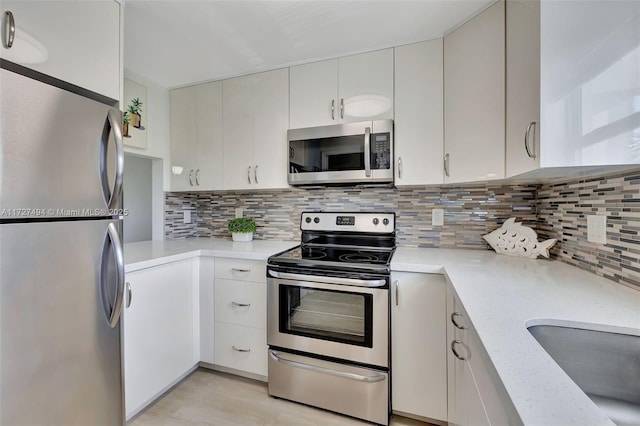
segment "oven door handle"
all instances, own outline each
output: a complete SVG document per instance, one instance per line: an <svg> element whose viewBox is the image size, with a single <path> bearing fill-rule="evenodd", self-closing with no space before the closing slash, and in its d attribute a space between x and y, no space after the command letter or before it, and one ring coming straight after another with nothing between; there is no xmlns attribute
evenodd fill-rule
<svg viewBox="0 0 640 426"><path fill-rule="evenodd" d="M370 280L366 280L346 278L326 276L307 275L291 273L286 273L270 270L268 272L271 277L282 279L286 279L318 282L331 284L349 285L363 287L382 287L386 285L386 279Z"/></svg>
<svg viewBox="0 0 640 426"><path fill-rule="evenodd" d="M332 375L343 378L370 383L379 382L385 380L386 376L379 374L371 376L366 376L358 374L340 371L303 363L282 358L277 355L273 351L269 351L270 357L276 362L299 368L321 373Z"/></svg>

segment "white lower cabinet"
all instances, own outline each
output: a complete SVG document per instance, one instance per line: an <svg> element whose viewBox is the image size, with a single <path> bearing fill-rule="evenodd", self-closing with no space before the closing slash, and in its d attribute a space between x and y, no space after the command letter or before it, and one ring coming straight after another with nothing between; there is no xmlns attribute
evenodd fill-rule
<svg viewBox="0 0 640 426"><path fill-rule="evenodd" d="M233 369L240 374L247 373L253 377L258 376L267 377L266 300L266 261L225 258L215 258L214 313L215 320L214 333L214 362L215 366Z"/></svg>
<svg viewBox="0 0 640 426"><path fill-rule="evenodd" d="M126 417L130 418L188 373L199 362L199 320L198 289L194 279L194 269L197 265L197 260L191 259L162 265L126 274L127 295L123 312L125 397Z"/></svg>
<svg viewBox="0 0 640 426"><path fill-rule="evenodd" d="M235 324L215 322L215 365L230 368L244 372L263 376L267 376L267 349L266 330L252 327L247 327Z"/></svg>
<svg viewBox="0 0 640 426"><path fill-rule="evenodd" d="M447 366L448 388L448 425L470 425L474 426L495 425L519 425L523 424L516 411L486 352L463 307L451 286L447 286L447 341L448 355Z"/></svg>
<svg viewBox="0 0 640 426"><path fill-rule="evenodd" d="M199 275L198 279L199 285L199 293L200 297L199 301L200 311L200 361L205 363L214 364L214 273L215 261L213 257L200 256L199 261Z"/></svg>
<svg viewBox="0 0 640 426"><path fill-rule="evenodd" d="M447 383L446 326L445 322L446 308L446 285L444 276L435 274L392 272L391 318L392 390L392 408L394 412L447 422Z"/></svg>

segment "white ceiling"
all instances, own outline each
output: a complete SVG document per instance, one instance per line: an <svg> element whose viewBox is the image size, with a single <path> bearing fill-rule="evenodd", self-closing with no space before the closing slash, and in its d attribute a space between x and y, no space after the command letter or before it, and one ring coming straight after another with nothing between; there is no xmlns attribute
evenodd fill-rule
<svg viewBox="0 0 640 426"><path fill-rule="evenodd" d="M125 69L154 81L162 86L170 88L293 65L441 37L450 29L465 21L495 0L424 0L296 1L238 0L232 1L202 0L198 1L182 0L165 1L125 0Z"/></svg>

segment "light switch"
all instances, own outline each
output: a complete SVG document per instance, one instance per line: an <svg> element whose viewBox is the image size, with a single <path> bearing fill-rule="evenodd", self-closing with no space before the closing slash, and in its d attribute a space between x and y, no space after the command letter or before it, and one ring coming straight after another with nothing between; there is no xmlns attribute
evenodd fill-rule
<svg viewBox="0 0 640 426"><path fill-rule="evenodd" d="M189 210L183 210L183 222L186 224L191 223L191 211Z"/></svg>
<svg viewBox="0 0 640 426"><path fill-rule="evenodd" d="M242 218L243 216L243 208L235 208L235 218Z"/></svg>
<svg viewBox="0 0 640 426"><path fill-rule="evenodd" d="M600 215L591 215L587 217L587 240L590 242L602 244L606 244L606 216Z"/></svg>
<svg viewBox="0 0 640 426"><path fill-rule="evenodd" d="M444 211L443 209L435 208L437 209L432 209L432 226L443 226L444 224Z"/></svg>

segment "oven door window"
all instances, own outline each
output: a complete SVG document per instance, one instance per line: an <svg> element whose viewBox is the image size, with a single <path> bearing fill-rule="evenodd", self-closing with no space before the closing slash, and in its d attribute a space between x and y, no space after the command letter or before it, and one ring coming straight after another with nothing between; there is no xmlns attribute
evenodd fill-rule
<svg viewBox="0 0 640 426"><path fill-rule="evenodd" d="M279 289L279 326L280 332L331 341L367 347L372 347L372 316L373 295L353 292L346 292L280 284Z"/></svg>

